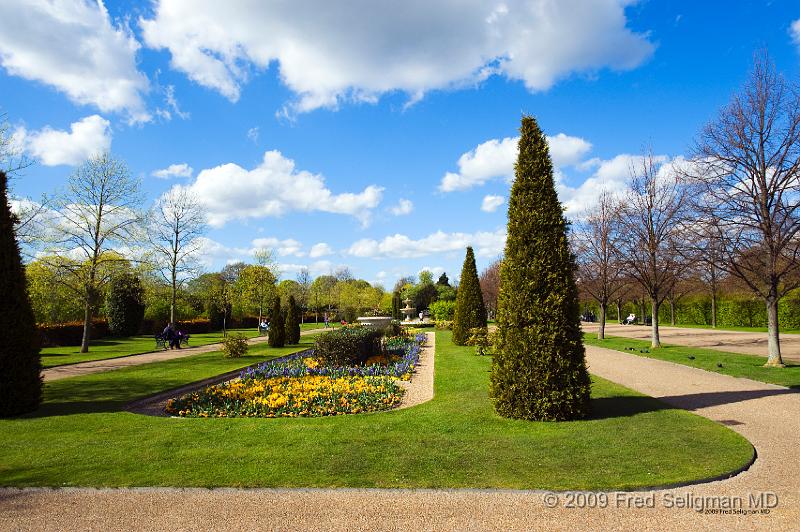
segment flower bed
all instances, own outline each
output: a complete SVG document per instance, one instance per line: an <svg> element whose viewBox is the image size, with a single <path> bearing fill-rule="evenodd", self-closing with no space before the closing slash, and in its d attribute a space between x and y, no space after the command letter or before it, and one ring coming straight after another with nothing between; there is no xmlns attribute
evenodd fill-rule
<svg viewBox="0 0 800 532"><path fill-rule="evenodd" d="M326 366L310 351L296 354L277 362L268 362L243 371L239 380L208 387L168 402L166 409L167 414L185 417L285 417L338 415L380 411L392 408L400 403L404 390L397 381L409 379L419 359L421 346L426 338L423 334L412 338L390 338L385 341L383 353L370 357L363 366Z"/></svg>

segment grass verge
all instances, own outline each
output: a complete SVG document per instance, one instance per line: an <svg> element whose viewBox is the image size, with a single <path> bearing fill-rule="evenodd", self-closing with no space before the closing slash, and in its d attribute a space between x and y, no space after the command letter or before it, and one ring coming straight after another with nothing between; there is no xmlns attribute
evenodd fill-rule
<svg viewBox="0 0 800 532"><path fill-rule="evenodd" d="M448 330L437 333L435 399L412 408L368 415L291 419L183 419L150 417L119 411L132 399L286 352L259 346L245 359L230 361L212 353L47 383L43 408L29 417L0 421L0 486L176 486L446 488L587 489L629 489L691 481L720 475L740 468L751 460L752 448L742 436L725 427L601 379L593 378L593 418L577 422L543 423L503 419L495 415L487 394L490 358L474 356L472 348L453 346Z"/></svg>
<svg viewBox="0 0 800 532"><path fill-rule="evenodd" d="M608 336L603 340L598 340L595 333L588 332L583 334L585 344L621 351L627 353L676 363L731 376L744 378L794 388L800 388L800 364L788 362L786 368L765 368L766 357L733 353L710 349L663 344L661 348L650 348L650 340L643 340L612 336Z"/></svg>

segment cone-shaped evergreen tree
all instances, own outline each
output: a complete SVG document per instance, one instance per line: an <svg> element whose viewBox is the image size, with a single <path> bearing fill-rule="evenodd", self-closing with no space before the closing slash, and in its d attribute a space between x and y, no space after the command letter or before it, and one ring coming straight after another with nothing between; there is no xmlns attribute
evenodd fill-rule
<svg viewBox="0 0 800 532"><path fill-rule="evenodd" d="M507 241L501 268L497 318L497 338L491 376L491 394L497 412L502 416L532 420L566 420L586 417L589 407L590 385L579 323L579 301L574 277L575 263L568 242L567 232L568 228L555 188L547 141L534 118L525 116L522 120L518 159L515 166L515 179L509 201Z"/></svg>
<svg viewBox="0 0 800 532"><path fill-rule="evenodd" d="M16 219L12 213L7 199L7 175L0 170L0 417L9 417L36 410L40 404L42 385L40 374L41 366L39 350L39 337L27 291L27 283L18 245L15 238L14 224Z"/></svg>
<svg viewBox="0 0 800 532"><path fill-rule="evenodd" d="M455 344L464 345L469 338L471 328L487 327L487 314L480 287L474 254L472 247L467 247L466 254L462 269L456 300L456 306L454 315L452 339Z"/></svg>
<svg viewBox="0 0 800 532"><path fill-rule="evenodd" d="M282 311L280 297L276 296L274 302L270 318L270 326L268 336L268 344L272 347L281 347L285 346L286 336L284 315Z"/></svg>
<svg viewBox="0 0 800 532"><path fill-rule="evenodd" d="M401 319L401 296L399 291L394 291L392 298L392 318L397 320Z"/></svg>
<svg viewBox="0 0 800 532"><path fill-rule="evenodd" d="M294 296L290 294L288 301L288 308L286 316L286 322L285 326L286 330L285 335L285 343L288 345L297 345L300 341L300 310L296 304Z"/></svg>

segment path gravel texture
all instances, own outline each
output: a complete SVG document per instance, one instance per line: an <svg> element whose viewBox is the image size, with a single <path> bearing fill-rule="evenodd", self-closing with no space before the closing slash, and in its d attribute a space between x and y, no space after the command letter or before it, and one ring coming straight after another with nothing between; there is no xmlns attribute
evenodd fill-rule
<svg viewBox="0 0 800 532"><path fill-rule="evenodd" d="M662 343L706 348L744 354L757 355L767 357L767 333L731 331L709 329L687 328L664 326L660 326L659 330ZM650 340L651 336L651 327L636 325L622 325L615 323L606 323L606 335ZM800 361L800 334L781 334L780 339L782 356L785 360ZM599 327L597 323L589 323L583 322L582 329L586 332L596 333Z"/></svg>
<svg viewBox="0 0 800 532"><path fill-rule="evenodd" d="M800 522L800 464L796 451L800 429L800 394L780 387L708 372L675 364L591 346L587 347L588 364L593 373L717 421L724 422L749 439L757 449L758 458L748 470L727 480L666 490L602 494L608 502L568 509L570 494L530 491L432 490L336 490L126 489L0 490L0 530L126 530L173 530L288 529L311 530L650 530L797 530ZM733 513L698 511L702 506L719 508L726 500L742 506ZM770 506L767 513L750 504L750 495ZM691 507L676 508L678 500Z"/></svg>
<svg viewBox="0 0 800 532"><path fill-rule="evenodd" d="M397 409L407 408L418 405L433 399L434 395L434 379L435 373L434 369L435 349L435 333L426 333L426 342L421 351L414 375L410 381L400 381L401 386L405 389L405 393L401 402Z"/></svg>
<svg viewBox="0 0 800 532"><path fill-rule="evenodd" d="M111 371L127 367L186 357L220 350L222 346L221 342L196 347L192 347L173 350L163 350L147 353L102 360L90 361L80 363L49 368L42 371L42 375L45 382L95 373ZM260 336L247 340L250 345L262 343L267 341L267 336ZM301 332L301 336L312 334L325 330L323 329L314 329Z"/></svg>

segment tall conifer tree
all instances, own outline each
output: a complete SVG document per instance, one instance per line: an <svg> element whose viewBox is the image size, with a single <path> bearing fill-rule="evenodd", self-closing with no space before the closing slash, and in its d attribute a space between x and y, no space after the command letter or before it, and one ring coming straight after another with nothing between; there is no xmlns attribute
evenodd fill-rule
<svg viewBox="0 0 800 532"><path fill-rule="evenodd" d="M270 319L270 326L268 336L268 344L272 347L284 347L286 340L285 321L284 314L281 307L281 301L279 296L276 296L274 301Z"/></svg>
<svg viewBox="0 0 800 532"><path fill-rule="evenodd" d="M453 342L457 345L464 345L470 336L470 328L487 327L487 314L480 287L474 254L472 247L467 247L466 254L461 273L460 281L457 293L452 336Z"/></svg>
<svg viewBox="0 0 800 532"><path fill-rule="evenodd" d="M18 246L15 236L15 217L8 202L6 174L0 170L0 417L9 417L36 410L41 402L42 381L40 375L41 370L39 336L27 291L27 284Z"/></svg>
<svg viewBox="0 0 800 532"><path fill-rule="evenodd" d="M290 294L288 301L288 308L286 316L286 326L285 343L289 345L295 345L300 343L300 310L296 303L294 296Z"/></svg>
<svg viewBox="0 0 800 532"><path fill-rule="evenodd" d="M515 179L509 201L507 242L501 268L497 320L497 338L491 376L491 394L497 412L502 416L532 420L566 420L586 417L589 407L590 381L586 366L579 319L579 301L574 278L575 262L567 240L568 227L556 192L547 141L534 118L526 116L522 120L518 159L515 166Z"/></svg>

